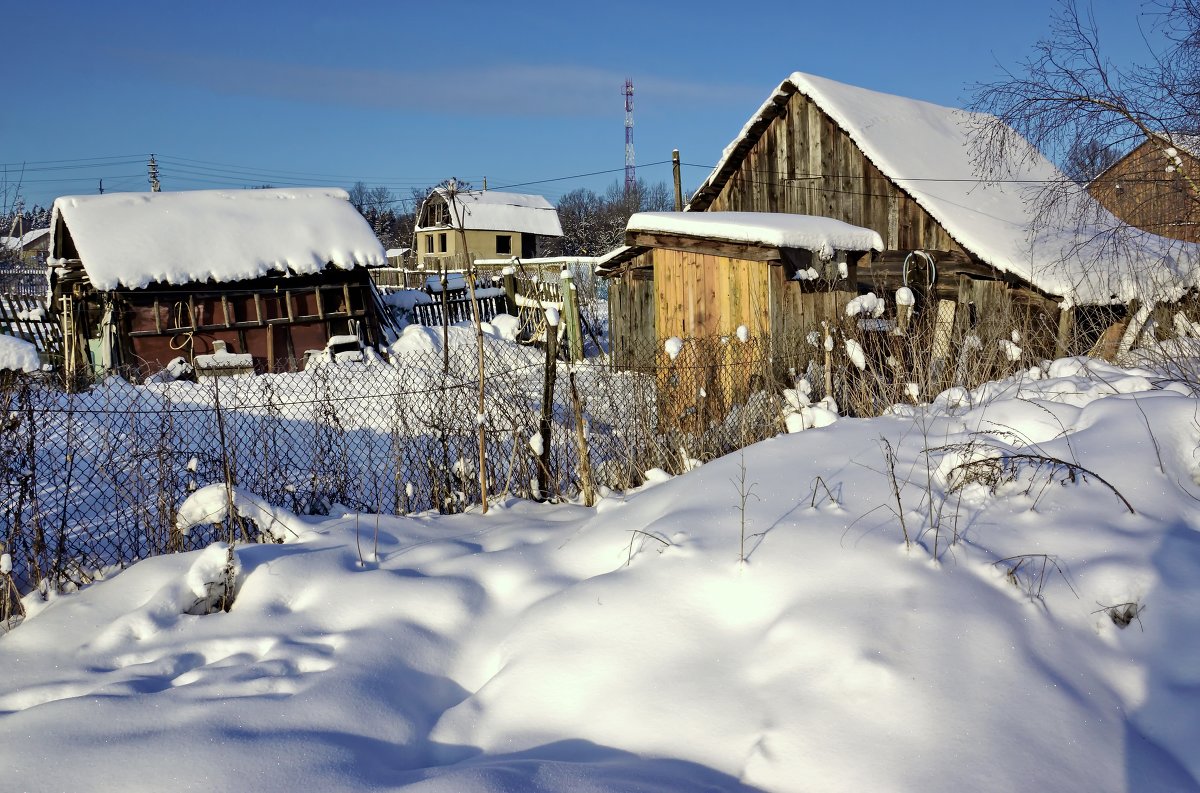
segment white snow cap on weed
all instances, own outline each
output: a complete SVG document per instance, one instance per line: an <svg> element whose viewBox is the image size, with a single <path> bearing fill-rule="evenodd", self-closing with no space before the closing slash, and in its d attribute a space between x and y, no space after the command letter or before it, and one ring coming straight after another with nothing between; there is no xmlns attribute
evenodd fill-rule
<svg viewBox="0 0 1200 793"><path fill-rule="evenodd" d="M885 310L885 301L873 292L869 292L852 299L847 305L845 311L847 317L862 315L873 318L881 317Z"/></svg>
<svg viewBox="0 0 1200 793"><path fill-rule="evenodd" d="M866 366L866 361L864 349L859 342L854 339L847 338L845 341L845 349L847 354L854 366L860 370L864 370Z"/></svg>
<svg viewBox="0 0 1200 793"><path fill-rule="evenodd" d="M896 290L895 295L895 301L898 306L911 306L915 305L915 296L911 289L907 286L903 286Z"/></svg>
<svg viewBox="0 0 1200 793"><path fill-rule="evenodd" d="M560 322L560 318L559 309L552 307L547 307L545 310L545 316L547 324L551 327L557 327Z"/></svg>
<svg viewBox="0 0 1200 793"><path fill-rule="evenodd" d="M664 345L664 349L666 353L672 361L676 359L682 350L683 346L683 340L675 335L665 340Z"/></svg>
<svg viewBox="0 0 1200 793"><path fill-rule="evenodd" d="M738 326L736 330L736 337L742 342L747 342L749 339L749 330L747 326L743 324Z"/></svg>
<svg viewBox="0 0 1200 793"><path fill-rule="evenodd" d="M1002 351L1010 361L1016 361L1020 359L1023 353L1022 348L1013 342L1006 339L999 339L998 343Z"/></svg>

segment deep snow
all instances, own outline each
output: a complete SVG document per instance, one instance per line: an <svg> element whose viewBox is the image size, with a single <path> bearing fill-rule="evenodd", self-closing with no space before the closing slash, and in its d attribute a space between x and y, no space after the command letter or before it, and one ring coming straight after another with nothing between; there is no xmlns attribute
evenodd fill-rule
<svg viewBox="0 0 1200 793"><path fill-rule="evenodd" d="M237 547L238 596L229 613L186 614L226 564L225 548L154 558L79 592L44 603L29 597L30 619L0 640L0 774L7 789L512 791L516 790L1045 791L1200 791L1200 513L1196 510L1200 407L1188 389L1141 371L1070 358L978 390L946 392L927 407L901 407L878 419L850 420L779 437L590 509L508 501L484 515L302 519L274 509L267 517L250 494L236 494L234 506L288 536L286 544ZM1078 464L1073 474L1022 465L994 483L953 488L965 463L1002 453L1043 455ZM191 520L213 520L229 503L220 487L199 492L184 514ZM904 542L882 439L891 444L910 548ZM1129 627L1118 628L1104 607L1127 603L1141 609Z"/></svg>

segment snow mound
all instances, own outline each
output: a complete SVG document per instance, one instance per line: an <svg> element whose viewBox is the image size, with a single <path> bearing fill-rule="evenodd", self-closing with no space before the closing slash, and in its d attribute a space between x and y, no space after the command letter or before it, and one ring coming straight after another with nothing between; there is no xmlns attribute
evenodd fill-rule
<svg viewBox="0 0 1200 793"><path fill-rule="evenodd" d="M1071 358L874 419L842 419L820 431L780 436L675 477L647 470L648 488L602 500L603 510L499 500L488 514L400 517L347 514L312 520L287 544L238 545L235 601L227 613L185 614L229 565L225 547L149 559L72 596L26 598L30 618L0 640L0 709L6 728L0 759L12 789L75 789L82 778L97 790L209 790L215 773L251 790L688 791L898 790L946 793L1027 789L1106 792L1199 790L1200 518L1197 514L1197 398L1146 371ZM218 486L197 491L181 510L187 521L212 520L230 507L263 521L286 519L249 495ZM798 382L792 407L812 407Z"/></svg>
<svg viewBox="0 0 1200 793"><path fill-rule="evenodd" d="M40 370L41 365L38 350L34 344L10 335L0 334L0 370L18 371L30 373Z"/></svg>

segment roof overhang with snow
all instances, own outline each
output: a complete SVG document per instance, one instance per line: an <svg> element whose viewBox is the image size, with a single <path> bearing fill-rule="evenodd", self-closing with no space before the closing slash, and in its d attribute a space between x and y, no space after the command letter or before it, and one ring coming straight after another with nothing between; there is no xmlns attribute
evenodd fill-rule
<svg viewBox="0 0 1200 793"><path fill-rule="evenodd" d="M642 212L632 215L626 226L626 245L611 252L601 259L597 271L603 275L612 274L617 268L653 247L705 250L736 258L758 261L778 261L784 259L784 250L805 250L825 261L833 259L837 251L854 251L883 250L883 241L877 232L830 218L782 213L736 212Z"/></svg>
<svg viewBox="0 0 1200 793"><path fill-rule="evenodd" d="M335 188L293 188L254 190L212 190L183 192L119 193L60 197L54 202L51 227L57 229L61 221L78 254L79 262L93 287L102 291L120 288L141 288L154 283L175 285L209 282L221 283L248 280L270 274L311 275L331 266L343 269L387 264L383 249L369 225L349 201L346 191ZM63 259L62 240L57 233L50 261Z"/></svg>
<svg viewBox="0 0 1200 793"><path fill-rule="evenodd" d="M563 234L556 208L543 196L484 190L486 191L458 191L453 194L456 204L455 211L450 211L450 223L446 226L418 226L416 231L448 228L483 231L504 231L525 233L559 238ZM450 194L446 188L436 188L426 199L426 203L435 196L443 202L449 202ZM456 213L460 213L461 222L456 220ZM423 212L418 214L418 218L423 217Z"/></svg>
<svg viewBox="0 0 1200 793"><path fill-rule="evenodd" d="M1087 211L1064 212L1061 221L1043 215L1032 196L1040 186L1069 181L1065 175L1030 145L1018 169L1001 183L980 178L970 146L972 131L997 121L991 116L873 91L798 72L784 80L725 149L719 162L688 203L687 211L703 211L717 198L772 122L786 112L787 104L796 93L806 96L838 126L886 177L930 214L962 248L984 264L1070 302L1099 303L1123 301L1168 284L1162 273L1147 275L1149 269L1166 267L1174 280L1169 291L1178 292L1197 285L1200 255L1196 247L1166 246L1164 239L1145 233L1120 256L1097 243L1104 229L1125 225L1108 215L1081 187L1068 203ZM1087 228L1081 228L1075 220L1086 215L1098 219Z"/></svg>

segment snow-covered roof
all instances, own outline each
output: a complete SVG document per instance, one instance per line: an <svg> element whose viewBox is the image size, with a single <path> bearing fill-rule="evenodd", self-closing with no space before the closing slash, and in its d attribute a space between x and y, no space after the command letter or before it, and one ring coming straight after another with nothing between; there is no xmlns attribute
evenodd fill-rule
<svg viewBox="0 0 1200 793"><path fill-rule="evenodd" d="M409 253L411 249L406 247L402 248L393 248L385 250L385 256L389 258L396 257L401 257Z"/></svg>
<svg viewBox="0 0 1200 793"><path fill-rule="evenodd" d="M6 236L0 238L0 247L9 250L17 250L30 247L41 240L43 238L48 236L50 232L50 228L42 228L29 231L20 236L12 237Z"/></svg>
<svg viewBox="0 0 1200 793"><path fill-rule="evenodd" d="M836 250L883 250L884 244L878 232L830 218L782 213L738 212L641 212L633 214L627 224L627 232L665 233L784 248L797 248L812 251L825 260L831 259Z"/></svg>
<svg viewBox="0 0 1200 793"><path fill-rule="evenodd" d="M563 234L556 208L543 196L493 191L459 191L456 195L462 217L462 225L466 230L507 231L557 237ZM446 200L447 194L446 188L436 188L434 192ZM459 228L452 211L449 226ZM432 227L417 227L418 231L445 226Z"/></svg>
<svg viewBox="0 0 1200 793"><path fill-rule="evenodd" d="M154 283L232 282L279 272L301 275L318 273L330 264L343 269L387 264L383 249L367 222L350 203L346 191L336 188L290 188L284 189L127 193L59 197L54 203L52 226L61 218L66 224L88 277L95 289L138 288ZM62 258L62 251L51 250L52 258Z"/></svg>
<svg viewBox="0 0 1200 793"><path fill-rule="evenodd" d="M1039 186L1068 179L1055 165L1030 147L1029 156L1003 184L982 181L973 162L969 144L971 132L994 117L843 84L796 71L783 82L725 150L719 163L695 195L713 197L733 172L733 158L766 129L763 122L777 116L777 106L795 91L807 96L844 130L874 165L935 218L958 243L982 261L1050 293L1080 302L1106 302L1113 297L1124 300L1141 295L1151 287L1144 283L1148 264L1167 267L1179 290L1197 285L1199 251L1193 246L1170 245L1156 235L1144 235L1134 256L1121 260L1111 257L1098 267L1090 240L1097 235L1076 228L1074 213L1065 213L1062 223L1047 223L1029 194ZM1123 226L1100 209L1088 207L1098 218L1094 231ZM1149 276L1155 289L1164 285L1161 270ZM1082 188L1077 201L1094 202Z"/></svg>

